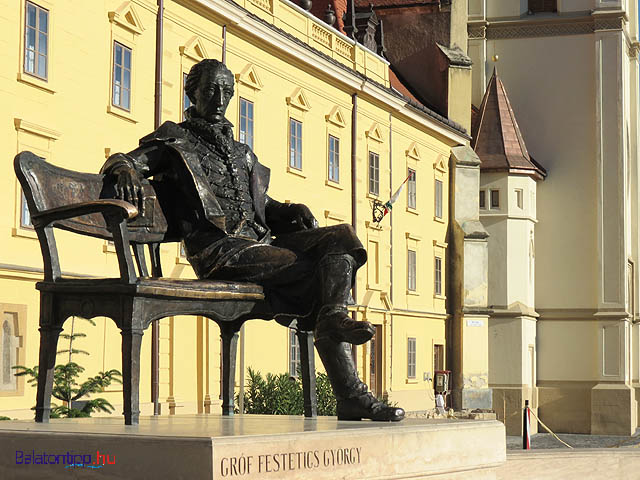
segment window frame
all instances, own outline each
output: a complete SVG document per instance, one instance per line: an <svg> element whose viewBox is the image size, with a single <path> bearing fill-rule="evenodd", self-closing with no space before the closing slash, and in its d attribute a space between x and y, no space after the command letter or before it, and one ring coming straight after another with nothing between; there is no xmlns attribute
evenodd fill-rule
<svg viewBox="0 0 640 480"><path fill-rule="evenodd" d="M188 72L182 72L182 103L181 107L182 115L181 114L182 121L186 121L186 117L185 113L188 108L192 106L192 103L188 96L186 92L186 81L188 76Z"/></svg>
<svg viewBox="0 0 640 480"><path fill-rule="evenodd" d="M416 337L407 337L407 379L416 379L417 365L417 341Z"/></svg>
<svg viewBox="0 0 640 480"><path fill-rule="evenodd" d="M443 219L443 213L444 187L444 183L440 178L436 178L434 182L434 217L438 219Z"/></svg>
<svg viewBox="0 0 640 480"><path fill-rule="evenodd" d="M437 254L434 258L434 296L443 296L442 289L442 257Z"/></svg>
<svg viewBox="0 0 640 480"><path fill-rule="evenodd" d="M253 152L255 139L255 102L242 96L240 96L238 100L239 115L238 130L238 141L247 145ZM247 105L246 115L243 116L243 105ZM245 140L249 138L250 142L243 141L242 138L243 132L245 136ZM246 130L243 130L243 121L246 121ZM250 105L251 115L248 115L249 107Z"/></svg>
<svg viewBox="0 0 640 480"><path fill-rule="evenodd" d="M368 194L378 197L380 193L380 155L376 152L369 150L368 153ZM375 165L372 165L372 160L375 160ZM375 191L371 188L375 186Z"/></svg>
<svg viewBox="0 0 640 480"><path fill-rule="evenodd" d="M410 292L417 292L417 251L407 247L407 290ZM413 258L413 263L411 262Z"/></svg>
<svg viewBox="0 0 640 480"><path fill-rule="evenodd" d="M480 189L479 192L479 209L484 210L486 210L486 204L487 206L486 200L487 196L486 193L486 189Z"/></svg>
<svg viewBox="0 0 640 480"><path fill-rule="evenodd" d="M494 210L499 210L500 208L500 190L498 189L489 189L489 209ZM496 202L494 206L494 193L496 196L497 201Z"/></svg>
<svg viewBox="0 0 640 480"><path fill-rule="evenodd" d="M287 164L290 169L294 169L301 172L303 168L303 123L300 119L295 118L290 115L288 125L288 152L289 152ZM294 135L292 131L292 125L296 125L299 126L299 137ZM299 142L299 153L292 147L292 140L300 140L295 142L297 147ZM299 165L296 165L296 160L299 160Z"/></svg>
<svg viewBox="0 0 640 480"><path fill-rule="evenodd" d="M289 329L288 344L288 352L289 376L294 378L298 378L298 372L301 366L300 349L299 339L298 338L295 330L291 328Z"/></svg>
<svg viewBox="0 0 640 480"><path fill-rule="evenodd" d="M407 207L414 210L417 209L417 171L413 168L408 168L407 197Z"/></svg>
<svg viewBox="0 0 640 480"><path fill-rule="evenodd" d="M23 42L23 52L22 71L26 74L45 82L49 82L50 46L51 16L49 8L45 8L34 1L26 0L24 4ZM28 48L27 39L27 33L29 28L33 28L35 32L34 46L33 50ZM35 9L35 17L36 23L33 27L28 24L28 11L31 4ZM34 72L27 69L27 51L32 51L34 55ZM40 30L40 12L45 12L46 16L47 28L46 32ZM40 34L44 34L46 37L45 55L39 52L40 38ZM44 70L44 75L39 74L39 56L45 57Z"/></svg>
<svg viewBox="0 0 640 480"><path fill-rule="evenodd" d="M132 113L133 101L133 94L132 90L133 82L133 49L122 42L114 39L112 47L112 66L111 105L130 114ZM122 102L116 103L115 99L116 91L116 69L118 65L116 62L116 50L117 46L122 47L122 63L119 68L122 68L120 88L121 90L119 94L121 101L123 97L122 90L128 90L128 107L123 106ZM123 87L126 67L124 63L126 50L129 52L129 84L128 88Z"/></svg>
<svg viewBox="0 0 640 480"><path fill-rule="evenodd" d="M338 184L340 183L340 138L337 136L330 133L328 135L327 153L328 151L327 162L327 177L328 181ZM337 149L332 149L332 143L337 145Z"/></svg>

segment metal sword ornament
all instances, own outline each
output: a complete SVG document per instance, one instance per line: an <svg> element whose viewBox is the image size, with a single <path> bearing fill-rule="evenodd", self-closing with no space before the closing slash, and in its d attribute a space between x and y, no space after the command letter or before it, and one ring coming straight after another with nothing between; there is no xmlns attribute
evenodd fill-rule
<svg viewBox="0 0 640 480"><path fill-rule="evenodd" d="M399 197L405 185L410 178L412 174L409 174L396 191L393 195L387 202L383 203L376 199L373 200L372 205L372 214L374 223L379 224L383 219L392 209L394 204Z"/></svg>

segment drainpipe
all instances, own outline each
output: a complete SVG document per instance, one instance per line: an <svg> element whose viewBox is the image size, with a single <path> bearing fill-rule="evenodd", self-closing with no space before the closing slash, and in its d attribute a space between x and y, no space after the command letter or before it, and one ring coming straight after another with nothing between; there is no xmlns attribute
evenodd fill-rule
<svg viewBox="0 0 640 480"><path fill-rule="evenodd" d="M352 118L351 141L351 208L352 226L357 235L357 148L357 120L358 94L353 92L352 97ZM353 300L358 304L357 297L357 284L355 281L352 291ZM352 348L352 356L357 368L357 359L356 348ZM357 320L357 312L353 310L352 315L353 321Z"/></svg>
<svg viewBox="0 0 640 480"><path fill-rule="evenodd" d="M160 126L162 119L162 71L163 49L163 28L164 0L158 0L158 7L156 31L156 51L155 74L155 91L154 126L156 129ZM152 323L152 340L151 363L151 400L153 403L153 408L154 416L160 415L159 392L159 326L157 320Z"/></svg>
<svg viewBox="0 0 640 480"><path fill-rule="evenodd" d="M390 282L389 299L392 306L393 304L393 212L392 209L389 213L390 227L390 252L389 256L390 266ZM393 164L392 141L392 113L389 111L389 199L393 194ZM392 385L393 371L393 319L389 317L390 337L389 347L390 353L389 368L389 373L390 385ZM385 393L388 398L388 389L385 388Z"/></svg>
<svg viewBox="0 0 640 480"><path fill-rule="evenodd" d="M222 62L225 66L226 64L226 47L227 49L226 32L227 28L226 25L223 25L222 30Z"/></svg>

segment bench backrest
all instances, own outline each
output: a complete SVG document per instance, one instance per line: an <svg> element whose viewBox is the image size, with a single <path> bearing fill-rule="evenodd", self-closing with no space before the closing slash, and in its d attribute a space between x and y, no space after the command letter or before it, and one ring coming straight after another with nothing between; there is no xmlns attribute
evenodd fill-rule
<svg viewBox="0 0 640 480"><path fill-rule="evenodd" d="M113 180L103 175L77 172L58 167L25 150L16 156L14 162L14 169L23 190L31 216L33 216L54 208L116 197ZM168 224L156 194L156 185L151 181L145 181L143 185L145 196L145 215L140 214L127 224L129 239L133 245L140 274L146 276L146 269L142 244L151 244L153 276L160 276L158 243L178 240L169 233ZM60 277L56 246L51 227L59 228L81 234L113 241L113 235L108 228L104 217L100 212L69 219L57 220L50 226L40 229L36 228L40 242L45 266L45 278L54 280Z"/></svg>

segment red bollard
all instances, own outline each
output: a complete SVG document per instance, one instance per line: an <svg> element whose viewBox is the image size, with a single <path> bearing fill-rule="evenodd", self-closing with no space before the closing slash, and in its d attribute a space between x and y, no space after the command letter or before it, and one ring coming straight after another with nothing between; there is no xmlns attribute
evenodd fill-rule
<svg viewBox="0 0 640 480"><path fill-rule="evenodd" d="M525 403L523 419L523 450L527 450L531 449L530 428L530 420L529 401L525 399Z"/></svg>

